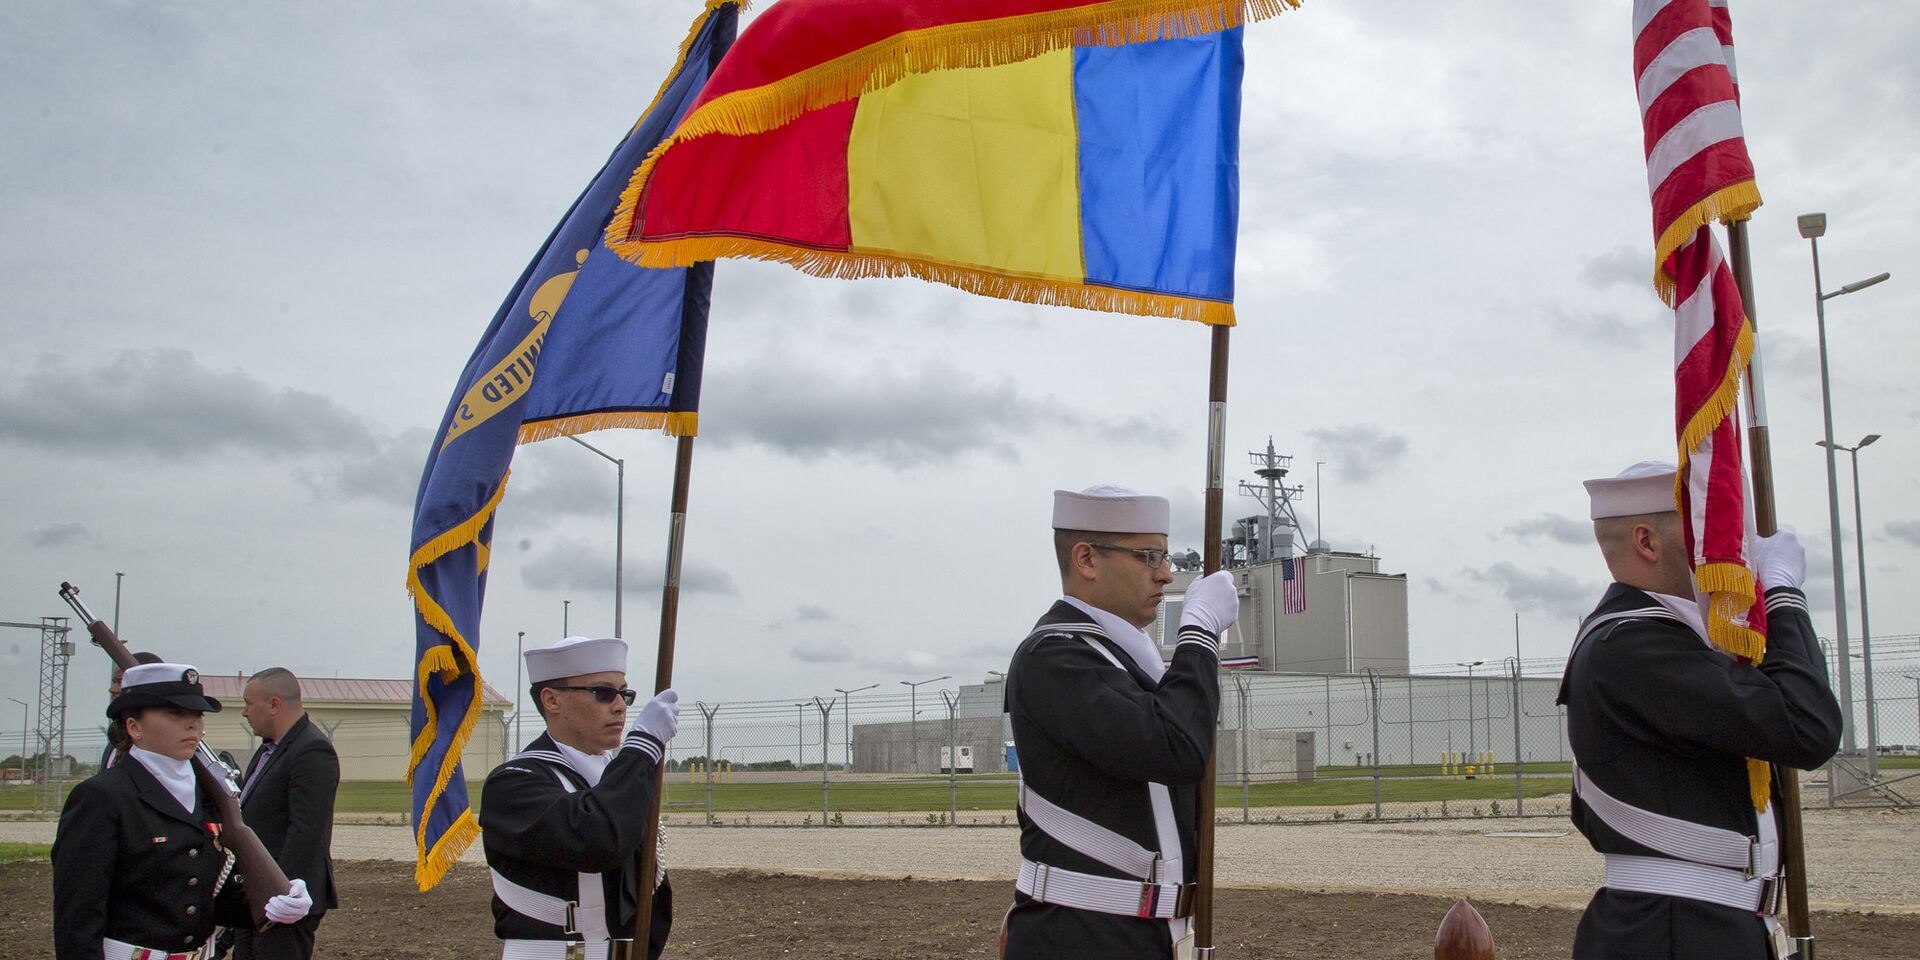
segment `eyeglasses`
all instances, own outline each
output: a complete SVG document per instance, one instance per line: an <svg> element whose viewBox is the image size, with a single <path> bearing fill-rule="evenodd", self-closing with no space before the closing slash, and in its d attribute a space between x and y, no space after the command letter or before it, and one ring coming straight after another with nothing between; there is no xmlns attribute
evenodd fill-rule
<svg viewBox="0 0 1920 960"><path fill-rule="evenodd" d="M1157 570L1168 562L1168 552L1164 550L1147 548L1135 548L1106 543L1090 543L1088 545L1097 549L1130 553L1138 557L1147 565L1150 570Z"/></svg>
<svg viewBox="0 0 1920 960"><path fill-rule="evenodd" d="M635 701L638 693L630 688L616 688L609 685L580 686L560 685L549 685L547 689L591 692L598 703L611 704L617 697L630 707Z"/></svg>

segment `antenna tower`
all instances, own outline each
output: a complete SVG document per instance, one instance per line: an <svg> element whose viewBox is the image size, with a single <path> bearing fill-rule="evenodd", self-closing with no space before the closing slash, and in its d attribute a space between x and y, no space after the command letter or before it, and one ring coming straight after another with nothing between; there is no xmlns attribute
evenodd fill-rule
<svg viewBox="0 0 1920 960"><path fill-rule="evenodd" d="M1293 507L1294 497L1304 494L1304 487L1299 485L1288 486L1285 482L1293 456L1277 454L1270 435L1264 452L1250 450L1249 459L1262 483L1254 484L1244 480L1238 482L1239 492L1258 501L1267 511L1266 531L1260 538L1257 552L1252 542L1248 544L1247 561L1251 562L1275 560L1274 545L1279 539L1277 531L1283 526L1291 528L1303 542L1306 538Z"/></svg>

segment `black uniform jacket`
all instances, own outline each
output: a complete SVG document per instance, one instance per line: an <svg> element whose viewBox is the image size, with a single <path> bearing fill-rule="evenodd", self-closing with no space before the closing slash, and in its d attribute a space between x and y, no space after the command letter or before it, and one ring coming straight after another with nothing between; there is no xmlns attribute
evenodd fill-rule
<svg viewBox="0 0 1920 960"><path fill-rule="evenodd" d="M314 905L310 918L338 905L332 874L330 844L335 798L339 781L339 761L330 740L305 715L282 736L264 768L260 769L263 750L256 751L246 770L246 797L241 810L247 825L254 830L287 877L303 879Z"/></svg>
<svg viewBox="0 0 1920 960"><path fill-rule="evenodd" d="M1060 600L1038 621L1036 633L1019 646L1008 670L1006 696L1023 779L1032 791L1153 851L1160 848L1148 790L1150 781L1168 785L1180 840L1185 882L1194 882L1196 786L1204 777L1213 746L1219 705L1218 658L1207 646L1189 643L1178 646L1170 667L1158 681L1147 676L1116 643L1079 629L1094 626L1086 613ZM1017 892L1007 923L1006 959L1166 957L1171 946L1167 921L1114 915L1037 902ZM1041 831L1023 814L1020 818L1022 856L1037 863L1094 875L1120 877L1122 872L1072 850ZM1118 668L1089 643L1103 646L1125 669Z"/></svg>
<svg viewBox="0 0 1920 960"><path fill-rule="evenodd" d="M248 910L237 875L227 881L216 899L213 892L227 858L208 825L217 823L217 816L202 796L196 812L190 814L136 758L126 757L109 769L75 785L64 804L52 853L54 879L53 928L57 960L100 960L103 937L159 950L186 952L201 947L217 925L247 925Z"/></svg>
<svg viewBox="0 0 1920 960"><path fill-rule="evenodd" d="M1800 590L1780 587L1767 592L1769 647L1759 666L1744 664L1710 647L1687 625L1664 619L1629 619L1600 627L1572 654L1558 698L1567 708L1568 736L1578 765L1597 786L1623 802L1661 814L1754 836L1759 828L1749 792L1746 757L1790 768L1809 769L1824 763L1837 749L1842 723ZM1595 894L1577 929L1573 955L1577 958L1760 958L1769 956L1764 926L1754 913L1684 898L1603 889ZM1599 853L1663 856L1614 832L1582 803L1573 804L1572 820ZM1594 611L1594 616L1655 605L1648 593L1615 582Z"/></svg>
<svg viewBox="0 0 1920 960"><path fill-rule="evenodd" d="M655 842L654 824L649 820L653 792L657 787L657 760L636 743L644 734L628 733L626 742L608 765L597 785L589 787L579 774L564 764L527 757L534 752L558 753L550 735L544 734L528 745L526 751L492 770L483 786L480 818L485 856L491 868L521 886L569 901L578 899L580 873L603 873L608 930L615 940L632 937L637 909L634 892L635 857L643 844ZM492 899L496 936L502 939L570 940L562 928L513 912L497 896ZM672 891L664 881L654 896L648 957L656 959L664 948L672 919ZM556 772L575 788L569 793L556 778Z"/></svg>

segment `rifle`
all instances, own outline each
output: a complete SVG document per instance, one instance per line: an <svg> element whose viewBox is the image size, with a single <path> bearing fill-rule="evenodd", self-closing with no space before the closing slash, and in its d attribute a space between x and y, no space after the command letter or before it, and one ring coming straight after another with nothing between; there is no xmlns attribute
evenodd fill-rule
<svg viewBox="0 0 1920 960"><path fill-rule="evenodd" d="M221 840L235 855L236 879L241 880L256 929L264 929L271 924L264 915L266 901L289 891L290 882L255 832L244 824L239 805L239 772L222 762L203 739L193 759L193 766L198 784L220 817L222 824ZM58 593L86 626L92 642L103 649L114 663L123 671L138 665L133 655L107 624L94 617L78 597L79 589L68 582L63 582Z"/></svg>

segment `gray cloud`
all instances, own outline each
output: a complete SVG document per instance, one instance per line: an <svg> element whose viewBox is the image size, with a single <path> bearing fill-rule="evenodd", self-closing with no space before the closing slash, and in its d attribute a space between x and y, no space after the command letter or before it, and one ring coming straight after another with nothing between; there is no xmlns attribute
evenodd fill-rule
<svg viewBox="0 0 1920 960"><path fill-rule="evenodd" d="M1888 523L1885 528L1886 535L1902 541L1912 546L1920 547L1920 521L1900 521Z"/></svg>
<svg viewBox="0 0 1920 960"><path fill-rule="evenodd" d="M1650 253L1628 245L1621 245L1587 260L1581 270L1581 280L1593 288L1602 289L1616 285L1651 288L1652 276Z"/></svg>
<svg viewBox="0 0 1920 960"><path fill-rule="evenodd" d="M1646 342L1648 338L1661 334L1664 329L1652 319L1636 321L1611 310L1588 310L1574 311L1558 307L1547 308L1545 319L1555 328L1567 334L1593 343L1611 346L1626 347Z"/></svg>
<svg viewBox="0 0 1920 960"><path fill-rule="evenodd" d="M1384 431L1377 426L1360 424L1310 430L1307 435L1318 443L1337 477L1350 482L1365 483L1396 466L1403 460L1409 445L1404 437Z"/></svg>
<svg viewBox="0 0 1920 960"><path fill-rule="evenodd" d="M406 507L412 506L434 433L425 429L412 429L392 437L368 436L350 450L342 452L322 466L303 473L302 480L322 499L366 499Z"/></svg>
<svg viewBox="0 0 1920 960"><path fill-rule="evenodd" d="M101 539L99 534L86 525L76 522L63 522L52 524L30 531L22 537L23 542L33 547L44 548L74 545L97 545Z"/></svg>
<svg viewBox="0 0 1920 960"><path fill-rule="evenodd" d="M837 375L769 357L711 373L704 403L704 437L721 446L755 443L802 460L844 455L878 461L897 467L912 467L951 461L972 453L985 453L1010 462L1019 459L1013 439L1046 427L1072 429L1109 439L1166 446L1177 436L1171 427L1149 416L1106 421L1065 409L1054 399L1025 397L1011 379L988 380L936 360L913 371L879 366L857 375Z"/></svg>
<svg viewBox="0 0 1920 960"><path fill-rule="evenodd" d="M1484 568L1468 568L1461 571L1467 580L1495 588L1517 609L1524 611L1536 610L1576 618L1585 615L1598 600L1602 592L1601 585L1584 583L1563 572L1549 568L1534 570L1523 569L1509 562L1501 561Z"/></svg>
<svg viewBox="0 0 1920 960"><path fill-rule="evenodd" d="M823 607L810 604L801 604L796 611L796 620L803 622L822 622L834 619L830 611Z"/></svg>
<svg viewBox="0 0 1920 960"><path fill-rule="evenodd" d="M535 590L603 593L613 593L613 552L610 545L565 538L555 541L545 553L521 566L521 577L524 585ZM697 563L687 563L682 569L681 592L732 595L737 592L730 574L721 569ZM629 597L639 594L657 603L659 590L664 580L664 568L658 563L635 563L629 558L625 575L626 591Z"/></svg>
<svg viewBox="0 0 1920 960"><path fill-rule="evenodd" d="M576 457L543 457L516 470L503 501L502 509L514 516L515 522L538 526L571 516L592 517L610 517L615 513L618 492L616 474L611 464L567 440L548 440L545 445L558 444L573 448Z"/></svg>
<svg viewBox="0 0 1920 960"><path fill-rule="evenodd" d="M130 450L176 462L214 453L245 452L274 457L359 449L369 434L362 420L320 394L272 386L240 370L216 371L201 364L190 352L176 349L126 350L95 367L74 370L58 358L48 357L0 390L0 440L61 452L103 455Z"/></svg>
<svg viewBox="0 0 1920 960"><path fill-rule="evenodd" d="M854 656L852 648L842 641L828 639L826 640L802 641L792 645L790 652L794 659L806 663L839 663L851 661Z"/></svg>
<svg viewBox="0 0 1920 960"><path fill-rule="evenodd" d="M1547 513L1533 519L1518 522L1506 528L1505 533L1525 542L1543 539L1571 545L1582 546L1593 545L1592 525L1555 514Z"/></svg>

